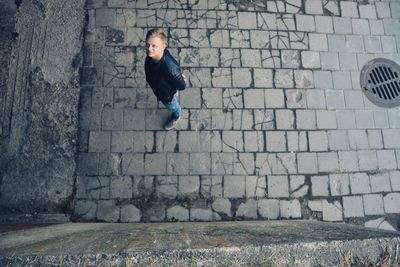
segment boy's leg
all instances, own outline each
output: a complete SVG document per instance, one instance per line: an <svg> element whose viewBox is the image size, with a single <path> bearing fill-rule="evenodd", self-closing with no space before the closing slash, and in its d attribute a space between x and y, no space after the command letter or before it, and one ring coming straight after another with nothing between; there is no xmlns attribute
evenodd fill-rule
<svg viewBox="0 0 400 267"><path fill-rule="evenodd" d="M180 118L181 114L181 108L176 98L176 95L174 95L173 100L172 98L171 102L162 102L168 110L172 113L171 117L166 123L164 126L164 128L168 130L173 128L176 124Z"/></svg>

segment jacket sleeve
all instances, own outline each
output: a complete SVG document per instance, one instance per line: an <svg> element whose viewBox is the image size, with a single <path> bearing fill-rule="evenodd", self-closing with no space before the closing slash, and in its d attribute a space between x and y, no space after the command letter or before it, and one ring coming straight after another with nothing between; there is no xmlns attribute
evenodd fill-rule
<svg viewBox="0 0 400 267"><path fill-rule="evenodd" d="M168 79L171 85L171 87L177 90L184 90L186 86L185 81L182 75L181 71L179 67L175 66L176 67L170 68L168 70Z"/></svg>

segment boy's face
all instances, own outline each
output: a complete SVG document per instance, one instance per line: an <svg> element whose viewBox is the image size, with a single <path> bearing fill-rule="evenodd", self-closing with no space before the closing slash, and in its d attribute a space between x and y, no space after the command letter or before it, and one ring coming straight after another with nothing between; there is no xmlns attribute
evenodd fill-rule
<svg viewBox="0 0 400 267"><path fill-rule="evenodd" d="M165 42L159 37L157 36L153 37L151 37L146 40L146 50L147 56L151 58L155 61L159 61L162 57L166 46Z"/></svg>

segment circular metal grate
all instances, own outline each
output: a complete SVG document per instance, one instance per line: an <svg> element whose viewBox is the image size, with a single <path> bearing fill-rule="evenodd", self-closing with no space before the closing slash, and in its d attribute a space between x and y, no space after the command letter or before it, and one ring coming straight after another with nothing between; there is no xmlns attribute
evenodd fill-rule
<svg viewBox="0 0 400 267"><path fill-rule="evenodd" d="M361 71L360 78L361 87L364 93L369 100L373 103L381 107L386 107L390 108L400 105L400 66L394 62L388 59L378 58L372 60L365 64Z"/></svg>

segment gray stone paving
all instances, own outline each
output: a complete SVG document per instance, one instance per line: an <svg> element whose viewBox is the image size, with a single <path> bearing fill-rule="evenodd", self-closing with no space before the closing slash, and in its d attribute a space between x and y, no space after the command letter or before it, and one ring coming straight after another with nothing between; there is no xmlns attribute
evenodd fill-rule
<svg viewBox="0 0 400 267"><path fill-rule="evenodd" d="M400 185L400 110L377 108L363 96L359 84L359 73L364 63L373 58L384 57L400 63L400 5L396 1L361 3L349 1L319 0L293 1L250 1L172 0L166 1L90 0L87 5L89 17L86 32L84 70L95 74L82 85L77 191L75 202L75 214L82 220L119 221L196 221L250 219L310 218L327 221L341 221L388 229L399 227L394 216L399 215ZM179 61L187 78L187 89L179 94L184 116L176 130L166 132L161 128L169 113L155 98L145 81L143 65L145 56L144 39L147 29L163 26L168 36L169 50Z"/></svg>

